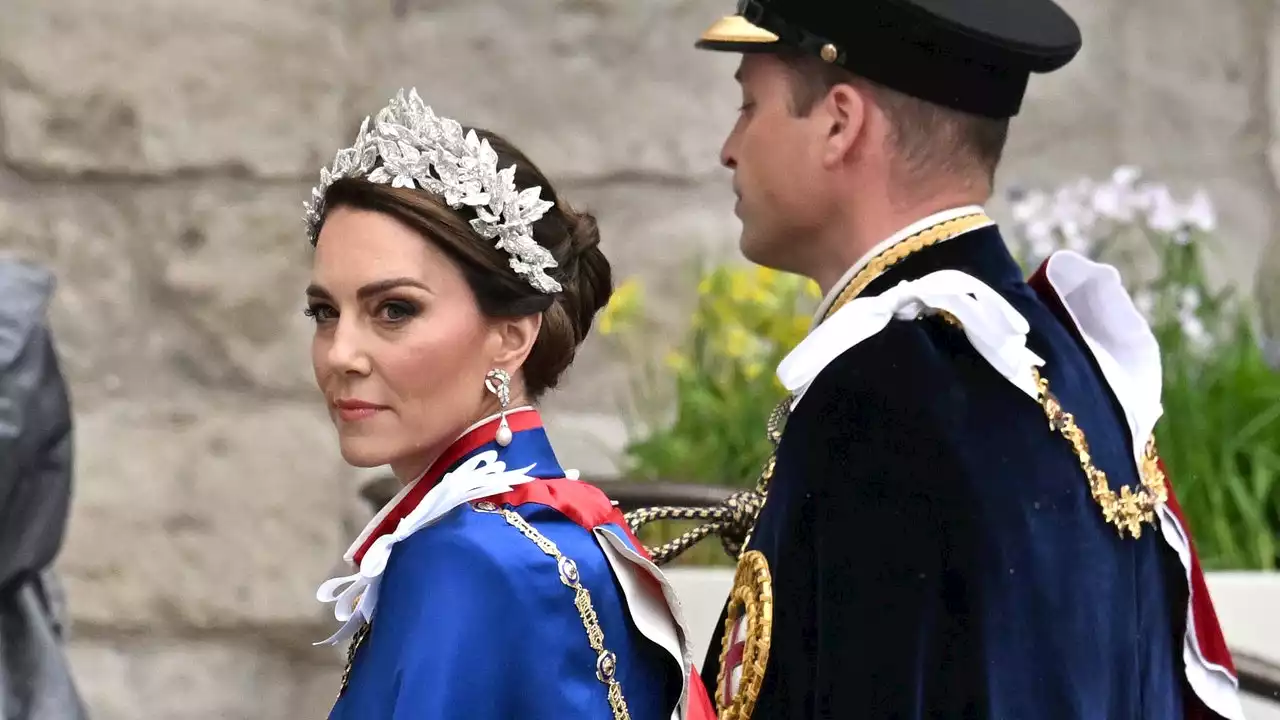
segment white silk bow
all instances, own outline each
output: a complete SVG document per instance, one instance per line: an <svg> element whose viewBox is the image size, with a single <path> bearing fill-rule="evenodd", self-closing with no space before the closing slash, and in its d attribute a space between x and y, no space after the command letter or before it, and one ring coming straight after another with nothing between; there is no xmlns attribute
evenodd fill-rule
<svg viewBox="0 0 1280 720"><path fill-rule="evenodd" d="M351 637L364 621L371 619L377 603L380 578L386 567L393 546L419 530L432 524L460 505L478 499L510 491L513 487L534 480L526 474L533 468L533 464L518 470L507 470L496 451L489 451L472 457L444 477L398 525L395 530L375 540L363 557L357 574L329 579L317 589L316 598L323 603L334 603L334 617L344 624L333 635L314 645L332 645Z"/></svg>
<svg viewBox="0 0 1280 720"><path fill-rule="evenodd" d="M777 374L784 387L794 395L793 409L816 377L825 367L850 348L880 332L894 319L911 320L929 311L945 311L954 316L977 351L1003 376L1034 399L1037 395L1032 370L1045 362L1025 346L1029 325L1024 317L990 286L965 273L954 270L941 270L913 281L905 281L880 295L855 299L834 313L810 333L780 364Z"/></svg>

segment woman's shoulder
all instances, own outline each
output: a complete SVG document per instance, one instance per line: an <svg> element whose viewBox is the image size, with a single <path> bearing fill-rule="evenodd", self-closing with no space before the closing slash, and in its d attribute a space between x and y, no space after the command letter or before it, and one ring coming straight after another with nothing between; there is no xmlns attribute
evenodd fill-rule
<svg viewBox="0 0 1280 720"><path fill-rule="evenodd" d="M625 531L613 523L581 524L593 520L591 501L564 508L565 497L586 498L592 494L559 486L564 481L537 481L528 484L541 488L531 496L508 494L462 504L399 543L391 554L379 593L378 613L386 617L433 617L432 622L474 622L481 618L518 628L527 641L572 653L577 643L564 644L564 633L584 633L580 591L585 590L594 616L619 655L631 655L635 619L628 610L624 583L634 571L629 566L611 563L611 546Z"/></svg>
<svg viewBox="0 0 1280 720"><path fill-rule="evenodd" d="M512 491L459 506L397 546L387 570L381 603L397 608L393 615L409 614L434 626L481 623L518 632L533 664L545 664L554 655L559 666L595 679L597 653L588 641L597 636L616 660L618 676L633 702L632 717L669 717L691 674L691 659L682 638L688 638L662 579L627 526L622 515L601 490L578 480L539 480L515 487Z"/></svg>
<svg viewBox="0 0 1280 720"><path fill-rule="evenodd" d="M572 480L543 480L519 486L510 492L458 506L434 523L399 543L388 571L411 570L417 573L448 574L453 585L464 576L483 573L495 581L505 578L528 589L530 583L541 584L540 579L557 588L563 588L559 567L570 561L582 571L597 567L603 570L608 566L600 544L599 533L608 533L629 545L634 545L622 519L602 491L586 483Z"/></svg>

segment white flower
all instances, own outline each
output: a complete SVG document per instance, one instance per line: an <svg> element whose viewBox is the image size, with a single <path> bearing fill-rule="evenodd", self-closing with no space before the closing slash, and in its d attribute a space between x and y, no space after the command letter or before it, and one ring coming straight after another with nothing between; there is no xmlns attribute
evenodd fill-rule
<svg viewBox="0 0 1280 720"><path fill-rule="evenodd" d="M1134 186L1141 172L1133 166L1122 166L1113 172L1110 182L1095 187L1091 200L1093 210L1110 221L1128 224L1133 221L1143 199Z"/></svg>
<svg viewBox="0 0 1280 720"><path fill-rule="evenodd" d="M1191 287L1185 287L1179 293L1177 300L1177 312L1179 324L1183 334L1193 349L1198 352L1206 349L1212 344L1212 338L1199 315L1202 299L1198 290Z"/></svg>
<svg viewBox="0 0 1280 720"><path fill-rule="evenodd" d="M1092 247L1091 239L1086 231L1079 223L1074 220L1069 219L1064 222L1061 229L1065 248L1072 251L1083 255L1087 255Z"/></svg>
<svg viewBox="0 0 1280 720"><path fill-rule="evenodd" d="M1059 248L1054 233L1054 228L1051 222L1042 219L1033 222L1026 227L1025 233L1031 253L1037 261L1050 255Z"/></svg>
<svg viewBox="0 0 1280 720"><path fill-rule="evenodd" d="M1179 244L1190 242L1192 230L1210 232L1216 228L1216 213L1207 193L1200 189L1186 204L1179 202L1166 184L1140 181L1141 171L1133 165L1115 168L1107 182L1096 182L1087 178L1080 178L1061 185L1051 191L1035 190L1011 192L1011 211L1014 227L1013 238L1037 261L1063 248L1088 255L1094 252L1102 241L1130 227L1144 228L1168 237L1171 242Z"/></svg>
<svg viewBox="0 0 1280 720"><path fill-rule="evenodd" d="M1202 351L1210 347L1212 339L1202 321L1194 313L1182 313L1179 317L1179 321L1183 335L1195 350Z"/></svg>
<svg viewBox="0 0 1280 720"><path fill-rule="evenodd" d="M1012 205L1011 212L1013 219L1016 223L1025 225L1043 214L1049 205L1049 199L1047 194L1041 191L1033 191L1027 193Z"/></svg>
<svg viewBox="0 0 1280 720"><path fill-rule="evenodd" d="M1194 194L1191 201L1184 210L1185 221L1192 227L1206 233L1215 231L1216 225L1216 213L1211 200L1206 192L1202 188Z"/></svg>
<svg viewBox="0 0 1280 720"><path fill-rule="evenodd" d="M1118 167L1114 170L1111 179L1111 186L1118 188L1123 188L1132 189L1133 185L1141 175L1141 170L1135 166L1126 165Z"/></svg>
<svg viewBox="0 0 1280 720"><path fill-rule="evenodd" d="M1174 199L1168 187L1164 185L1153 185L1148 187L1144 198L1148 204L1146 208L1147 214L1147 225L1153 230L1165 233L1174 233L1184 226L1183 215L1179 206Z"/></svg>
<svg viewBox="0 0 1280 720"><path fill-rule="evenodd" d="M1066 194L1078 204L1081 204L1083 200L1091 194L1096 184L1094 181L1086 177L1081 177L1065 187Z"/></svg>
<svg viewBox="0 0 1280 720"><path fill-rule="evenodd" d="M1109 221L1127 223L1133 220L1135 211L1132 192L1112 185L1104 185L1096 188L1091 199L1092 209L1099 215Z"/></svg>
<svg viewBox="0 0 1280 720"><path fill-rule="evenodd" d="M1195 288L1188 287L1183 289L1179 295L1178 304L1180 312L1189 313L1194 313L1199 309L1201 301L1199 293Z"/></svg>
<svg viewBox="0 0 1280 720"><path fill-rule="evenodd" d="M1051 205L1047 210L1048 219L1062 236L1065 244L1073 249L1089 245L1098 217L1091 205L1093 190L1093 183L1085 178L1060 188L1054 194Z"/></svg>

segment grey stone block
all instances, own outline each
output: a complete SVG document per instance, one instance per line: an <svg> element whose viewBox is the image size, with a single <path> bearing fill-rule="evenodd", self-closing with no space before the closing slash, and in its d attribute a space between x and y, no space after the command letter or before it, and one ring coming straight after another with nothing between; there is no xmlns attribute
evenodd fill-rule
<svg viewBox="0 0 1280 720"><path fill-rule="evenodd" d="M355 15L349 45L361 79L353 84L353 101L347 108L351 139L360 119L382 107L398 88L416 86L425 101L438 112L468 125L482 125L509 136L554 178L654 174L662 176L706 175L717 168L717 148L732 125L741 97L732 76L738 59L730 54L696 51L692 45L703 29L720 16L732 12L732 4L721 0L580 0L534 3L475 0L467 2L403 2L404 13L398 16L385 5L363 6Z"/></svg>
<svg viewBox="0 0 1280 720"><path fill-rule="evenodd" d="M72 520L60 564L73 622L160 632L175 628L207 629L319 623L327 614L314 597L315 588L333 574L348 543L342 521L355 490L348 471L337 455L334 432L319 406L265 402L249 395L191 393L166 399L116 400L78 414L76 478Z"/></svg>
<svg viewBox="0 0 1280 720"><path fill-rule="evenodd" d="M211 3L194 0L123 0L119 2L8 0L0 28L0 117L5 131L0 152L8 163L39 175L122 174L148 176L217 169L268 177L295 177L319 171L319 160L332 158L332 143L343 124L342 101L351 67L342 33L342 0L291 0L267 3L245 0Z"/></svg>
<svg viewBox="0 0 1280 720"><path fill-rule="evenodd" d="M68 654L82 694L94 720L136 720L141 717L168 720L258 720L265 718L321 718L327 715L337 691L342 667L339 654L331 649L300 648L302 637L292 638L291 648L287 638L242 636L182 637L130 635L80 639L71 644Z"/></svg>

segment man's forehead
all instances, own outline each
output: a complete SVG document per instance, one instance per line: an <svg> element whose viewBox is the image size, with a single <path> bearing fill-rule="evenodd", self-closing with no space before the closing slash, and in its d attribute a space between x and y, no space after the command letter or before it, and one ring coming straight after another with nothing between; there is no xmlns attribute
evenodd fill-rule
<svg viewBox="0 0 1280 720"><path fill-rule="evenodd" d="M776 58L766 53L744 53L741 58L733 78L740 84L750 82L760 77L772 60L776 62Z"/></svg>

